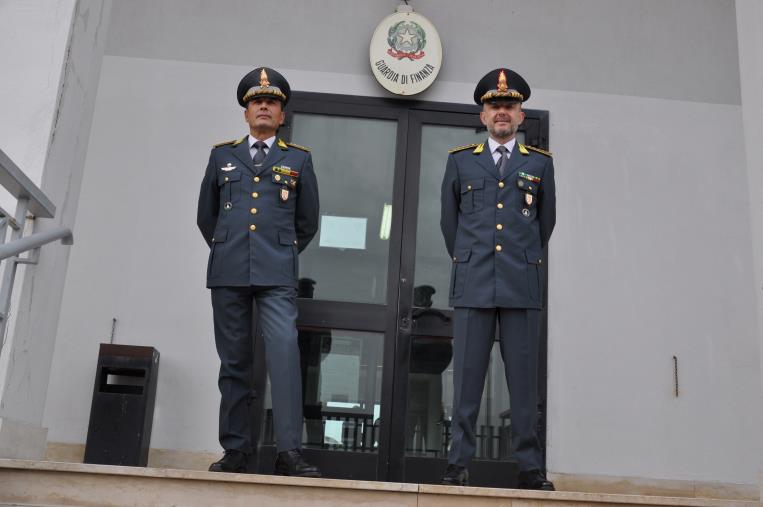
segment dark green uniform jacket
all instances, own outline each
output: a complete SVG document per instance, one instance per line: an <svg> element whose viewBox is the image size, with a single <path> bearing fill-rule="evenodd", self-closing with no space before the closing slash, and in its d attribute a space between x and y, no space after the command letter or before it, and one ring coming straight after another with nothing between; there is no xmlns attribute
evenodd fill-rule
<svg viewBox="0 0 763 507"><path fill-rule="evenodd" d="M542 308L539 268L543 249L547 244L555 224L555 194L553 161L549 154L517 143L511 154L505 176L501 178L486 142L481 144L452 150L448 159L441 191L441 227L447 249L453 260L450 294L450 304L454 307L497 308Z"/></svg>
<svg viewBox="0 0 763 507"><path fill-rule="evenodd" d="M278 139L271 147L262 165L254 167L246 137L238 141L217 146L212 149L204 178L201 185L198 207L197 224L210 248L207 275L207 287L236 286L286 286L297 287L298 255L309 243L317 231L319 211L318 187L309 150Z"/></svg>

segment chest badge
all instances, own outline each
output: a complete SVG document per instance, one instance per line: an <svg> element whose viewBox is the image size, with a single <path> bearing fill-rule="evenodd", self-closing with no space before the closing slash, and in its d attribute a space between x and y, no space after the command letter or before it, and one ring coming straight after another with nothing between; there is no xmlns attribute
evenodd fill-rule
<svg viewBox="0 0 763 507"><path fill-rule="evenodd" d="M289 196L289 190L286 188L281 188L280 193L280 198L282 202L286 202L288 200Z"/></svg>
<svg viewBox="0 0 763 507"><path fill-rule="evenodd" d="M287 166L273 166L272 171L281 175L288 176L295 178L299 177L299 172L293 170Z"/></svg>
<svg viewBox="0 0 763 507"><path fill-rule="evenodd" d="M220 169L225 172L228 172L233 170L236 169L236 166L234 166L230 163L228 163L227 166L221 167Z"/></svg>
<svg viewBox="0 0 763 507"><path fill-rule="evenodd" d="M531 206L533 202L533 195L530 193L526 193L525 196L525 201L527 205L527 206Z"/></svg>
<svg viewBox="0 0 763 507"><path fill-rule="evenodd" d="M541 178L524 172L519 172L518 175L519 177L529 181L537 184L541 182Z"/></svg>

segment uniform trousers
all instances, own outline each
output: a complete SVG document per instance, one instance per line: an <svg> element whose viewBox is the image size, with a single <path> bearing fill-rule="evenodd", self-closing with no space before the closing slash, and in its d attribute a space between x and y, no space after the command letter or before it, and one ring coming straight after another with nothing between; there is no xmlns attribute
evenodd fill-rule
<svg viewBox="0 0 763 507"><path fill-rule="evenodd" d="M513 452L518 461L520 471L542 470L543 461L537 431L539 328L539 309L477 308L455 307L453 320L454 344L454 395L452 425L452 440L448 463L465 467L474 455L476 448L475 426L479 412L489 360L494 340L496 319L499 327L500 347L510 398L511 441Z"/></svg>
<svg viewBox="0 0 763 507"><path fill-rule="evenodd" d="M215 287L211 289L216 347L221 363L218 381L221 398L219 418L219 438L221 446L227 450L233 449L248 453L252 451L249 407L252 397L253 346L253 303L256 303L258 321L264 338L266 363L271 385L271 393L277 450L281 452L301 447L302 427L302 401L300 360L296 324L297 312L295 288L283 286L270 287L250 286L246 287Z"/></svg>

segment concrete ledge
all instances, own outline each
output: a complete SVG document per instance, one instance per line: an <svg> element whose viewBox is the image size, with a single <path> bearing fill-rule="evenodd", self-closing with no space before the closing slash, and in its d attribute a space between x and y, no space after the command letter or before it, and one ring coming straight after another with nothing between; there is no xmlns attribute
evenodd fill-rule
<svg viewBox="0 0 763 507"><path fill-rule="evenodd" d="M758 507L758 502L725 500L566 492L547 492L478 488L469 488L361 481L295 478L262 475L224 474L196 471L11 460L0 460L0 502L110 507L181 505L185 507L276 505L287 507L327 506L336 507L366 505L371 504L375 506L445 507L459 505L501 507L599 507L658 506L707 507Z"/></svg>
<svg viewBox="0 0 763 507"><path fill-rule="evenodd" d="M48 430L45 428L25 422L13 420L6 417L0 417L0 457L4 458L25 459L32 459L30 460L42 459L46 451L46 442Z"/></svg>
<svg viewBox="0 0 763 507"><path fill-rule="evenodd" d="M168 449L149 448L148 467L155 468L165 468L174 469L207 471L210 464L220 459L222 451L211 453L196 451L188 451ZM83 463L85 452L85 444L49 442L46 449L44 461L75 463Z"/></svg>
<svg viewBox="0 0 763 507"><path fill-rule="evenodd" d="M558 490L571 491L622 494L649 495L677 497L712 498L735 500L760 500L759 491L757 485L702 481L653 479L597 475L567 474L549 474Z"/></svg>
<svg viewBox="0 0 763 507"><path fill-rule="evenodd" d="M669 497L712 498L734 500L760 500L758 486L754 485L699 481L688 481L593 475L571 474L549 474L559 491L633 495L645 495ZM154 468L168 468L206 471L209 465L221 456L217 453L150 448L148 466ZM85 450L84 444L49 442L44 460L59 462L82 463ZM763 487L763 475L761 475L761 487Z"/></svg>

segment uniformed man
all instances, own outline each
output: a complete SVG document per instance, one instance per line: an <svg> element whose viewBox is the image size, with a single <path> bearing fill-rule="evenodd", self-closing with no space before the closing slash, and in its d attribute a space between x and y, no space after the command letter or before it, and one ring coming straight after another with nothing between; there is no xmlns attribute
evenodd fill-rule
<svg viewBox="0 0 763 507"><path fill-rule="evenodd" d="M262 67L247 74L238 85L237 98L249 127L249 134L241 139L218 144L212 150L200 191L197 223L210 249L206 286L211 289L216 347L221 361L218 384L221 394L218 440L225 451L223 458L211 465L210 470L221 472L245 472L247 456L252 450L249 409L251 395L253 303L256 303L258 321L264 337L267 367L271 383L277 451L275 474L320 477L318 469L306 462L301 453L302 422L302 399L296 323L297 312L298 256L316 234L319 209L318 189L309 150L275 137L285 118L284 107L290 98L290 87L285 78L273 69Z"/></svg>
<svg viewBox="0 0 763 507"><path fill-rule="evenodd" d="M511 437L513 451L519 463L519 487L527 489L554 490L553 484L543 475L544 465L536 429L539 314L542 306L540 276L541 252L548 242L555 224L555 192L553 162L549 153L517 142L515 135L524 118L522 103L530 97L530 87L520 75L510 69L502 68L488 72L476 86L473 100L482 107L480 118L490 135L485 142L450 150L441 191L441 230L453 262L450 303L454 308L454 392L451 448L443 485L468 485L468 464L475 452L475 428L497 321L501 351L511 398Z"/></svg>

